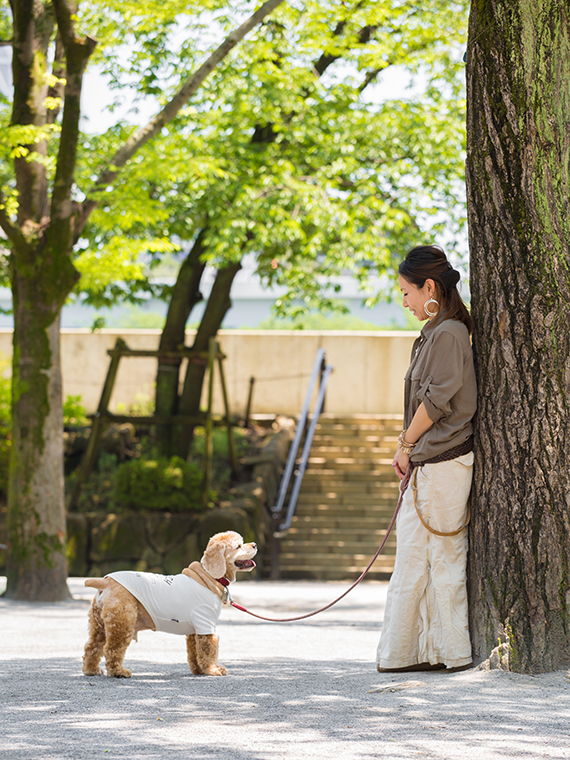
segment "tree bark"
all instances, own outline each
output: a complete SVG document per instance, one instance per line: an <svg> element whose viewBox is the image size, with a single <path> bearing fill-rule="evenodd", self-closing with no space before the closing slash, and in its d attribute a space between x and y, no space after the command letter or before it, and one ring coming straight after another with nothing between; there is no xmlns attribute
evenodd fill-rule
<svg viewBox="0 0 570 760"><path fill-rule="evenodd" d="M17 224L3 215L0 221L12 244L11 267L14 318L12 390L12 442L8 507L8 534L9 540L7 597L30 601L56 601L69 597L66 581L63 457L62 389L59 344L59 319L61 308L78 277L70 257L72 207L69 198L72 184L79 119L79 104L83 71L94 43L75 40L69 11L62 0L55 0L54 9L61 27L59 15L66 10L68 23L64 40L67 56L66 102L62 125L62 138L50 211L46 170L42 161L30 160L30 152L46 155L45 140L22 147L29 152L14 162L19 202ZM14 16L14 44L13 69L15 92L11 126L32 125L41 129L47 122L45 100L47 93L47 48L54 24L52 6L21 0L12 4Z"/></svg>
<svg viewBox="0 0 570 760"><path fill-rule="evenodd" d="M570 151L570 6L557 0L474 0L471 11L467 60L468 134L467 179L472 306L475 323L474 344L479 390L468 578L472 636L475 660L486 659L500 640L510 647L510 668L522 672L539 672L567 667L570 663L570 389Z"/></svg>
<svg viewBox="0 0 570 760"><path fill-rule="evenodd" d="M47 306L47 298L41 298L33 279L16 272L13 277L14 311L14 353L12 387L12 444L8 508L8 533L9 543L6 597L30 601L59 601L69 597L66 579L63 447L62 388L59 341L59 317L60 305L55 299Z"/></svg>
<svg viewBox="0 0 570 760"><path fill-rule="evenodd" d="M232 284L241 267L241 262L233 262L218 271L192 347L196 353L208 352L210 338L214 337L220 328L225 315L231 306L230 293ZM197 363L189 361L185 377L184 385L179 404L179 413L186 415L197 415L200 409L200 402L207 361ZM194 425L180 425L174 427L174 440L177 454L183 458L188 456L193 437Z"/></svg>
<svg viewBox="0 0 570 760"><path fill-rule="evenodd" d="M165 324L159 346L160 350L176 350L185 343L185 329L188 318L193 308L202 298L199 288L201 278L206 265L200 258L204 250L203 241L205 233L203 229L196 239L192 248L181 267L171 295ZM157 415L175 415L178 409L179 389L179 377L181 358L159 358L156 384L155 407ZM176 453L173 441L173 425L158 425L156 431L156 442L159 455L169 457Z"/></svg>

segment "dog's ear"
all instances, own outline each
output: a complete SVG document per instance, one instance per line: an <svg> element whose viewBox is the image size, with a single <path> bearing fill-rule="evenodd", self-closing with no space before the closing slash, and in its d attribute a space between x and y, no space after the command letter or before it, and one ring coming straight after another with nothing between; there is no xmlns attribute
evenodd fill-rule
<svg viewBox="0 0 570 760"><path fill-rule="evenodd" d="M226 570L225 550L226 548L224 544L219 542L208 545L202 558L202 564L205 570L214 578L219 578L223 576Z"/></svg>

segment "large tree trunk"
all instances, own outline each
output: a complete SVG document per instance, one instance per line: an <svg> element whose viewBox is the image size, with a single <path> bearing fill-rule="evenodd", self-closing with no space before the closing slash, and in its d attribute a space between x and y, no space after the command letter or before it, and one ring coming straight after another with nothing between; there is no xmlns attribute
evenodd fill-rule
<svg viewBox="0 0 570 760"><path fill-rule="evenodd" d="M182 265L172 292L165 324L158 349L165 351L174 351L184 344L186 323L193 308L202 298L199 288L201 278L205 268L205 263L199 259L204 251L203 242L205 230L202 230L196 239L192 248ZM178 412L180 358L170 357L161 357L158 363L155 400L156 414L170 416ZM156 441L158 451L162 456L171 457L175 452L173 441L173 425L157 425Z"/></svg>
<svg viewBox="0 0 570 760"><path fill-rule="evenodd" d="M510 650L510 668L525 672L553 670L570 665L570 281L570 120L570 6L557 0L474 0L471 12L467 61L468 103L468 205L470 236L472 311L475 322L474 343L479 392L469 565L469 593L474 656L478 661L487 658L500 639Z"/></svg>
<svg viewBox="0 0 570 760"><path fill-rule="evenodd" d="M37 290L29 279L16 273L13 278L14 308L13 409L12 414L13 430L8 509L9 543L7 597L31 601L58 601L69 597L66 581L63 450L62 391L59 342L59 305L41 303Z"/></svg>

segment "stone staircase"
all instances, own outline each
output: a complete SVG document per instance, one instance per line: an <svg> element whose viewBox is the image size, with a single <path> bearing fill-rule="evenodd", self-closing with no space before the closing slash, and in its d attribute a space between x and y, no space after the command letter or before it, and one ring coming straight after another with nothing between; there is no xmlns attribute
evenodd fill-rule
<svg viewBox="0 0 570 760"><path fill-rule="evenodd" d="M322 414L317 427L292 526L280 542L279 576L284 579L355 580L370 562L382 540L396 506L398 495L398 481L391 466L403 420L402 416L370 415L338 416ZM366 578L379 580L388 578L393 569L395 554L395 530Z"/></svg>

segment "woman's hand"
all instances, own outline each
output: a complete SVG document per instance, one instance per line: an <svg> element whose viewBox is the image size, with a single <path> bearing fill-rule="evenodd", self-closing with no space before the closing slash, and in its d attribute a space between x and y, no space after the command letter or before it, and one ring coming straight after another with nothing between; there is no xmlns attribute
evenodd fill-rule
<svg viewBox="0 0 570 760"><path fill-rule="evenodd" d="M399 479L402 480L405 476L409 461L409 456L403 452L399 447L393 461L392 465Z"/></svg>

